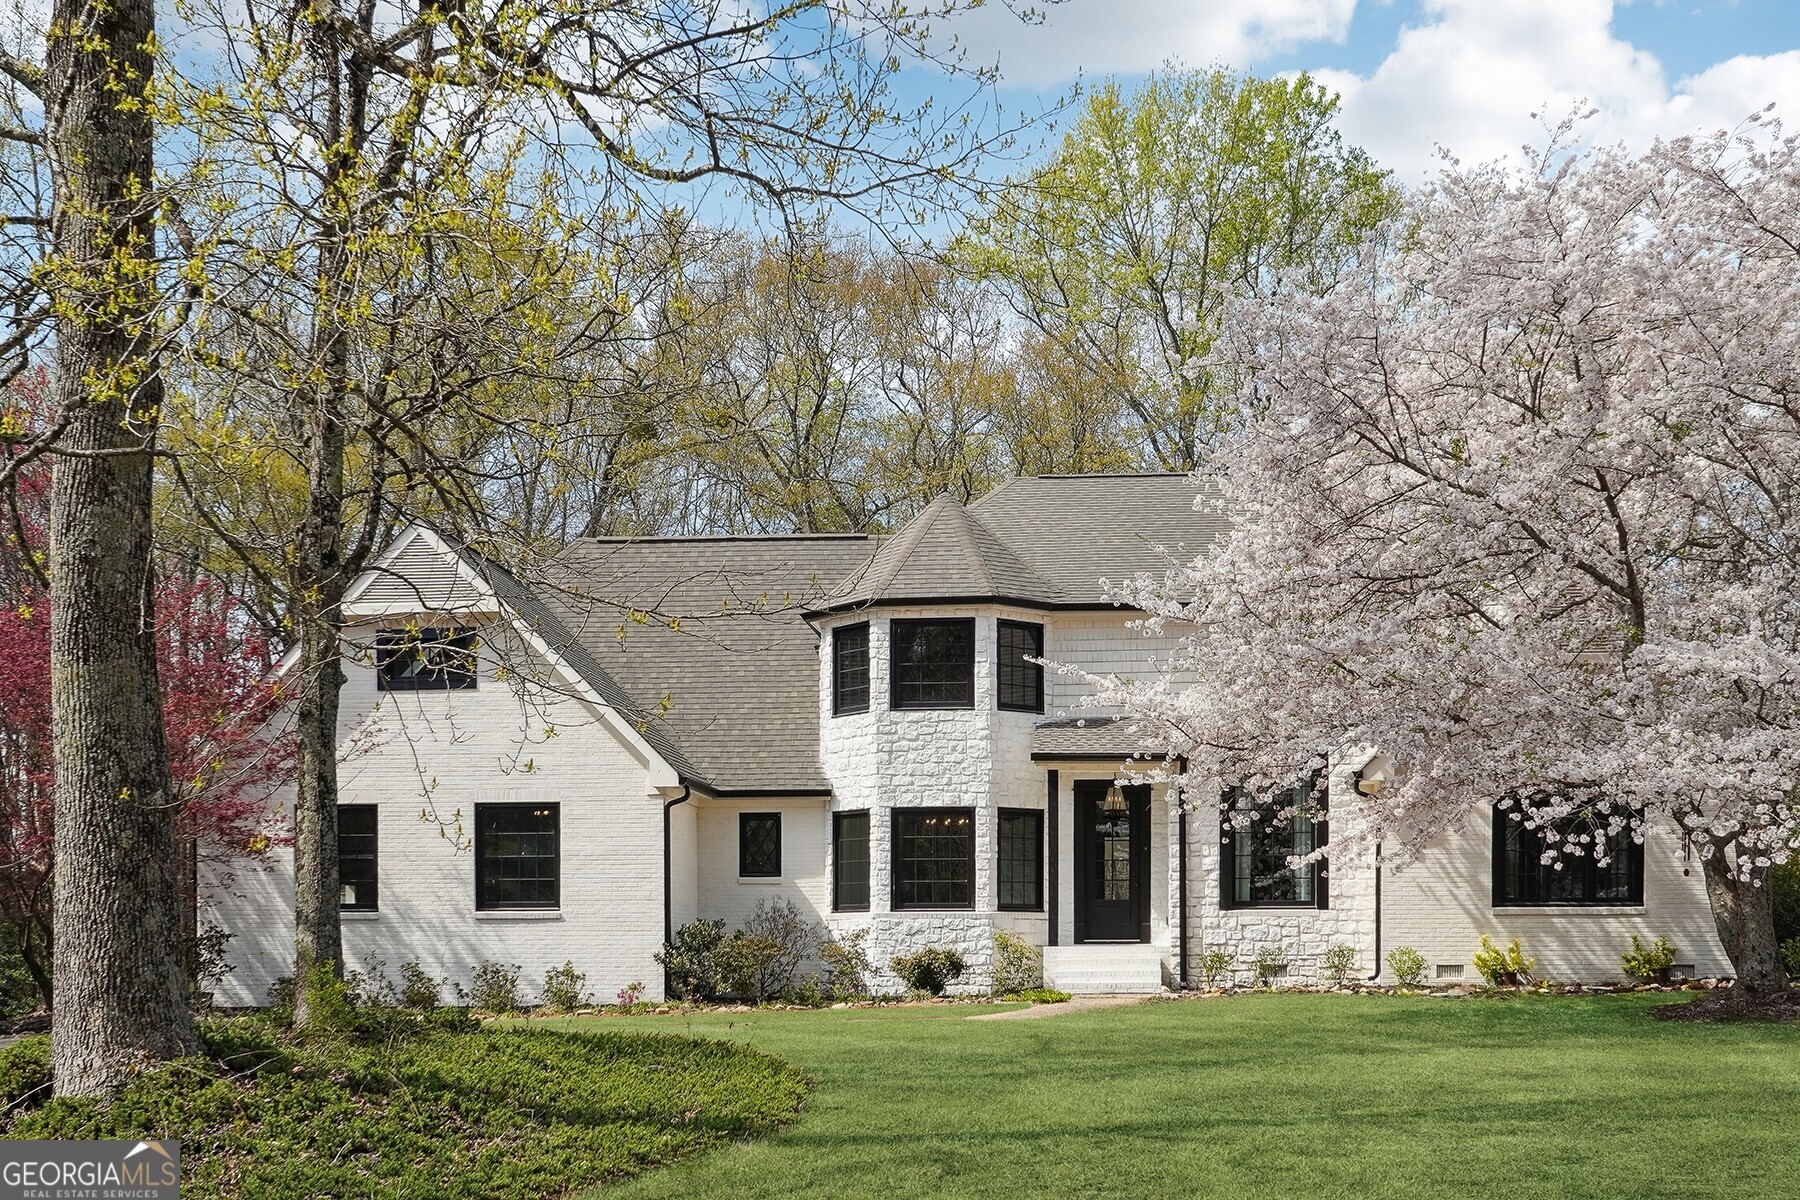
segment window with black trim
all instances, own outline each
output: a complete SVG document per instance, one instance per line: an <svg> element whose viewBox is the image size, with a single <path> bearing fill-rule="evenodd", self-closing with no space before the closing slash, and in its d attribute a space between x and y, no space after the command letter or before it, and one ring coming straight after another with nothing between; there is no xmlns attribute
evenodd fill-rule
<svg viewBox="0 0 1800 1200"><path fill-rule="evenodd" d="M1324 859L1294 867L1289 859L1308 855L1326 845L1326 824L1321 814L1302 812L1282 817L1283 810L1311 803L1318 774L1292 787L1258 797L1239 787L1228 791L1221 809L1221 908L1328 908L1328 868ZM1240 829L1232 819L1232 814L1248 814L1247 823Z"/></svg>
<svg viewBox="0 0 1800 1200"><path fill-rule="evenodd" d="M833 629L832 646L833 678L833 715L841 715L868 712L870 701L869 623L861 622Z"/></svg>
<svg viewBox="0 0 1800 1200"><path fill-rule="evenodd" d="M779 813L746 813L740 813L739 862L739 876L750 878L778 878L781 874L781 818Z"/></svg>
<svg viewBox="0 0 1800 1200"><path fill-rule="evenodd" d="M1583 852L1563 852L1556 861L1543 862L1548 838L1544 829L1527 828L1516 809L1494 808L1494 905L1498 907L1525 906L1636 906L1644 903L1644 849L1627 827L1609 834L1606 816L1576 813L1551 824L1558 842L1576 838ZM1606 862L1599 862L1593 848L1603 845Z"/></svg>
<svg viewBox="0 0 1800 1200"><path fill-rule="evenodd" d="M894 620L890 624L891 656L891 705L898 709L972 708L974 692L974 620L970 619Z"/></svg>
<svg viewBox="0 0 1800 1200"><path fill-rule="evenodd" d="M974 810L970 808L897 808L893 812L892 868L894 909L966 909L974 907Z"/></svg>
<svg viewBox="0 0 1800 1200"><path fill-rule="evenodd" d="M378 691L400 691L473 689L477 686L477 635L472 629L383 629L376 634L376 656Z"/></svg>
<svg viewBox="0 0 1800 1200"><path fill-rule="evenodd" d="M999 619L997 626L998 665L997 678L998 707L1004 710L1044 712L1044 680L1042 664L1027 659L1043 657L1043 626L1039 624Z"/></svg>
<svg viewBox="0 0 1800 1200"><path fill-rule="evenodd" d="M833 814L833 906L835 911L868 911L870 898L870 814L866 811L852 811Z"/></svg>
<svg viewBox="0 0 1800 1200"><path fill-rule="evenodd" d="M338 805L337 849L340 884L340 911L378 911L378 806L371 804Z"/></svg>
<svg viewBox="0 0 1800 1200"><path fill-rule="evenodd" d="M493 803L475 805L476 906L478 910L551 909L559 907L560 883L559 835L559 805L555 803Z"/></svg>
<svg viewBox="0 0 1800 1200"><path fill-rule="evenodd" d="M998 908L1010 911L1040 911L1043 906L1043 813L1039 810L1003 809L998 812L998 864L997 876Z"/></svg>

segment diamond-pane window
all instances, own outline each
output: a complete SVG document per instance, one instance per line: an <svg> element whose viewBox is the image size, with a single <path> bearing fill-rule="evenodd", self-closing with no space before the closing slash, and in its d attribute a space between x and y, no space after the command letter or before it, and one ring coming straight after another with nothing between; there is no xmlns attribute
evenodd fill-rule
<svg viewBox="0 0 1800 1200"><path fill-rule="evenodd" d="M739 873L741 877L779 877L781 873L781 821L779 813L740 813L740 866Z"/></svg>

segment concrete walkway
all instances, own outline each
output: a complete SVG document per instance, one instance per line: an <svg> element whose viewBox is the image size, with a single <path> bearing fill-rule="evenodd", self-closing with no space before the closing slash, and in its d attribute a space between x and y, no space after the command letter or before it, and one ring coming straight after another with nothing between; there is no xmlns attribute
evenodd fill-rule
<svg viewBox="0 0 1800 1200"><path fill-rule="evenodd" d="M1088 995L1076 996L1065 1002L1032 1005L1026 1008L976 1015L964 1018L970 1020L995 1020L1048 1018L1072 1013L1144 1003L1154 998L1145 994L1127 994L1123 995Z"/></svg>

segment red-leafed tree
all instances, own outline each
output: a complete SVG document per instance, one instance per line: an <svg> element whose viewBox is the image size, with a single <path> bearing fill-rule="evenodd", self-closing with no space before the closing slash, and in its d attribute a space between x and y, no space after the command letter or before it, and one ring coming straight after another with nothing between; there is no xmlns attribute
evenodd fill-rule
<svg viewBox="0 0 1800 1200"><path fill-rule="evenodd" d="M291 776L291 740L280 731L278 698L270 682L271 649L224 590L209 580L182 580L166 572L154 595L159 681L181 831L203 858L227 862L257 857L269 846L270 788ZM52 996L50 965L54 855L54 766L50 693L50 608L42 558L48 507L48 471L31 462L15 472L4 503L6 532L0 540L0 914L0 927L48 1006ZM28 376L0 408L0 422L23 428L32 422L32 401L42 390Z"/></svg>

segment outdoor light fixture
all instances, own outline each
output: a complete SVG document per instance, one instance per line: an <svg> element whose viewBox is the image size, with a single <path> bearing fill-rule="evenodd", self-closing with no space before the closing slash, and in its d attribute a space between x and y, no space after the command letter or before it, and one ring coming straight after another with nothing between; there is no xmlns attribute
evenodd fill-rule
<svg viewBox="0 0 1800 1200"><path fill-rule="evenodd" d="M1392 771L1392 763L1386 756L1378 753L1369 760L1356 774L1355 787L1360 794L1373 796L1379 794L1391 779Z"/></svg>
<svg viewBox="0 0 1800 1200"><path fill-rule="evenodd" d="M1119 784L1115 781L1108 789L1105 795L1103 803L1103 812L1110 815L1115 815L1125 813L1127 806L1123 791Z"/></svg>

